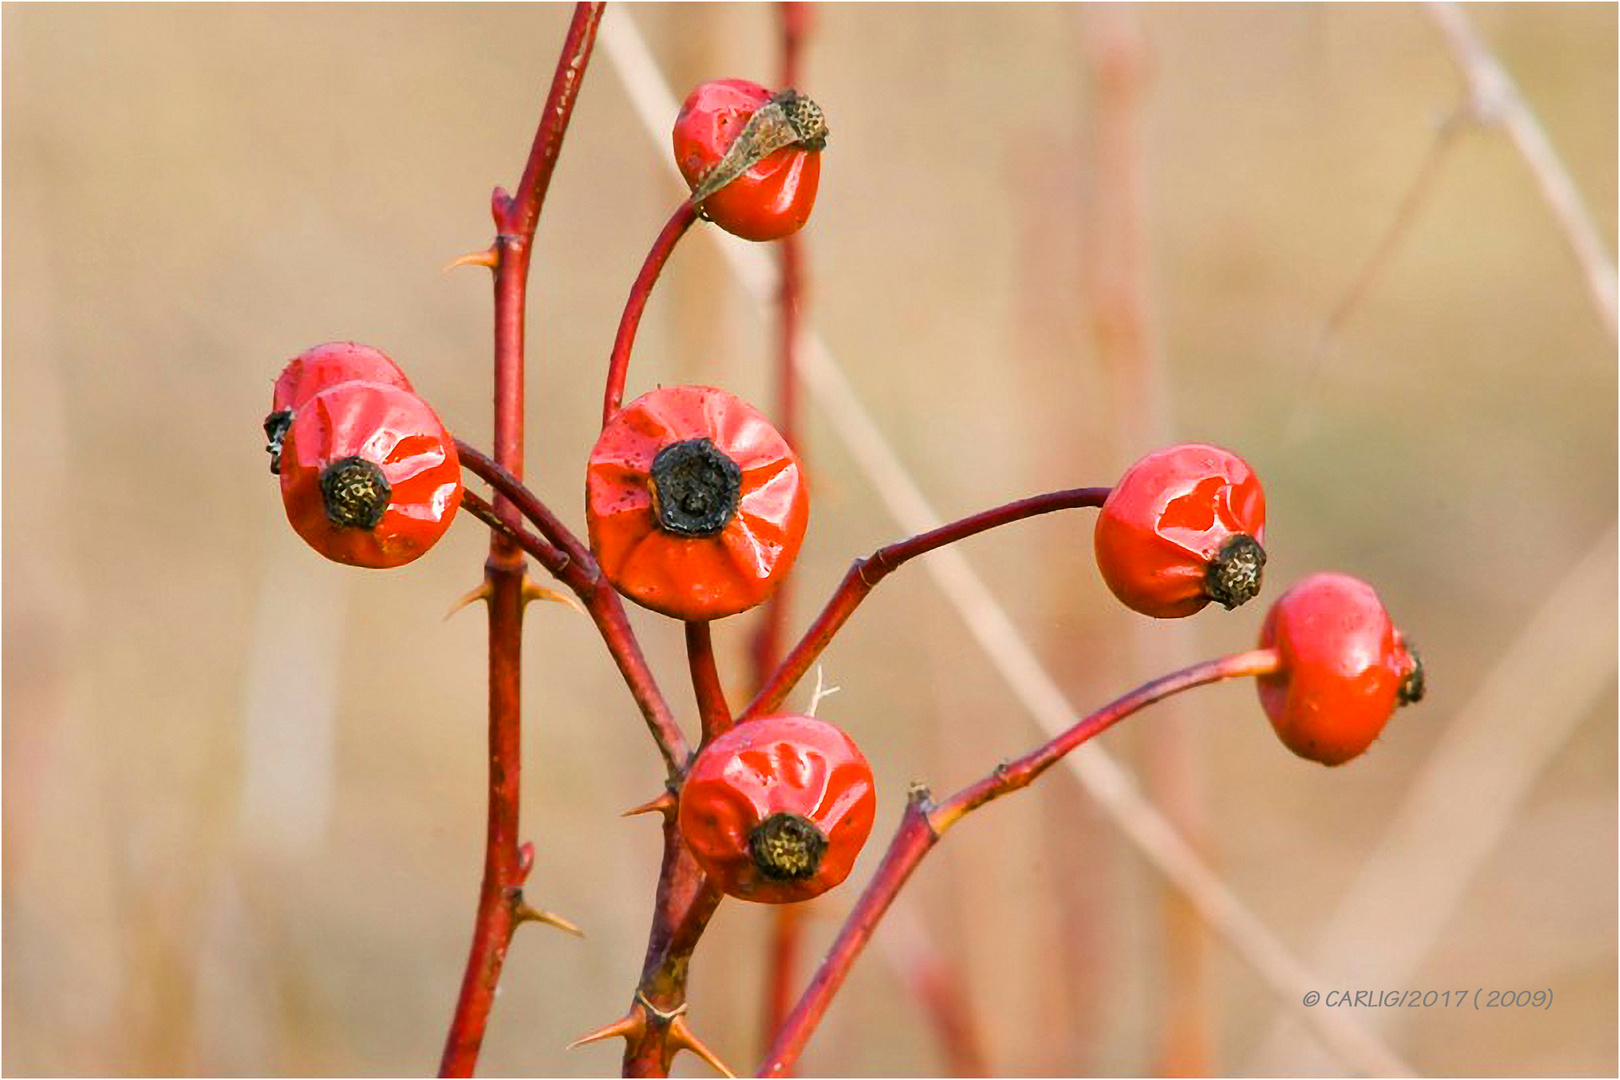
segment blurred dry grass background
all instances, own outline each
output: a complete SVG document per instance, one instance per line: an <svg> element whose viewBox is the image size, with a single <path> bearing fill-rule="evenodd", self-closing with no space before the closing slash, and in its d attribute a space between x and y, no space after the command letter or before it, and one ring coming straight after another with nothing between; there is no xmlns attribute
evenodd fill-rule
<svg viewBox="0 0 1620 1080"><path fill-rule="evenodd" d="M421 1073L433 1067L459 979L481 858L483 622L442 612L481 572L482 530L463 522L431 556L398 574L357 573L322 562L287 529L259 443L270 383L282 360L316 341L353 337L389 350L457 432L488 442L489 295L479 271L438 272L451 256L489 241L488 188L516 180L569 10L559 6L7 6L4 10L4 1070L9 1073ZM1395 253L1329 351L1313 352L1327 315L1361 271L1462 89L1433 25L1412 6L1169 6L1133 12L1146 56L1141 206L1168 430L1240 448L1265 479L1271 507L1269 595L1316 568L1366 576L1426 652L1434 691L1359 762L1328 772L1284 753L1245 686L1201 692L1181 713L1195 756L1211 859L1236 892L1304 958L1474 692L1615 516L1615 349L1522 162L1498 135L1463 134ZM1107 482L1147 447L1122 436L1090 312L1097 201L1095 22L1073 7L829 5L818 10L806 81L834 126L809 244L813 317L937 507L956 514L1045 488ZM1552 657L1609 656L1555 745L1465 891L1401 982L1351 989L1552 988L1549 1011L1408 1010L1373 1020L1416 1069L1448 1075L1616 1072L1616 797L1614 553L1599 556L1595 615L1542 635ZM967 985L996 1072L1131 1073L1155 1068L1165 996L1158 880L1064 774L961 828L924 868L903 902ZM638 720L586 622L551 605L530 612L524 830L538 845L534 897L585 925L585 942L530 928L516 938L482 1071L588 1075L615 1070L615 1051L562 1047L622 1008L640 962L656 859L654 829L617 812L652 795L661 775ZM604 361L625 290L678 194L601 56L587 82L540 230L531 299L530 477L574 521ZM914 778L949 789L1035 742L1031 726L921 571L887 583L828 656L828 716L859 738L886 789L883 837ZM1183 632L1200 655L1247 647L1265 605L1145 630L1115 608L1091 568L1089 519L1061 516L970 543L968 552L1082 709L1151 676L1142 641ZM1612 5L1508 5L1470 11L1541 117L1613 247L1616 198L1616 11ZM688 239L651 304L629 389L696 379L767 398L767 329L737 297L711 244ZM876 949L860 965L805 1059L812 1072L929 1074L943 1067L921 1011ZM726 73L769 81L777 62L767 6L637 7L633 13L677 90ZM800 620L855 555L895 536L879 502L819 417L808 432L817 503L797 582ZM765 911L726 905L693 966L694 1027L734 1065L753 1062ZM1335 1070L1303 1043L1277 1061L1260 1050L1284 1003L1217 945L1205 994L1217 1071ZM678 631L638 615L652 660L685 707ZM1461 845L1506 795L1465 783L1446 793ZM1109 749L1139 764L1155 739L1152 715L1106 737ZM747 619L719 629L722 662L741 673ZM859 881L818 906L812 936L827 939ZM1542 662L1527 683L1556 689L1562 665ZM1365 950L1403 930L1397 904Z"/></svg>

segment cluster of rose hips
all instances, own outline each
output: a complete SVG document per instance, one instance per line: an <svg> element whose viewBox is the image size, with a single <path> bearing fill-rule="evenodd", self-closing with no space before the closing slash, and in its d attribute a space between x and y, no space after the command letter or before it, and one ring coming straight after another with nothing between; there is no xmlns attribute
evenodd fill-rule
<svg viewBox="0 0 1620 1080"><path fill-rule="evenodd" d="M708 622L746 611L767 599L791 569L807 529L810 502L796 453L759 411L723 389L675 385L647 393L611 415L586 463L586 514L591 552L614 589L645 608L687 622ZM368 567L397 567L422 555L446 531L463 495L455 443L393 362L375 349L344 343L319 346L291 360L277 381L266 429L289 520L311 547L336 561ZM682 837L705 872L727 894L758 902L788 903L817 895L845 880L870 831L877 805L871 769L848 734L810 716L772 715L746 719L703 745L684 774L676 814ZM1259 481L1242 458L1213 446L1189 443L1151 453L1127 470L1101 507L1094 531L1095 560L1109 589L1130 609L1159 619L1189 616L1213 601L1231 609L1259 593L1264 563L1265 500ZM1369 585L1344 575L1320 574L1301 581L1275 603L1262 628L1260 647L1275 651L1275 669L1258 680L1261 704L1280 738L1294 753L1332 766L1360 754L1377 737L1394 708L1422 695L1422 668ZM779 239L803 226L813 206L826 127L818 107L795 91L771 92L739 79L701 85L685 102L674 131L674 153L704 217L736 235L755 240Z"/></svg>

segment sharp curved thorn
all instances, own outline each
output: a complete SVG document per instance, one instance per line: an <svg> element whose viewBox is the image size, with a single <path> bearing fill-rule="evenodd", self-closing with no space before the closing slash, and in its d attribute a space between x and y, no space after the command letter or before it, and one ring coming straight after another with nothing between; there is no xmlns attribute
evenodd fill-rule
<svg viewBox="0 0 1620 1080"><path fill-rule="evenodd" d="M684 1016L676 1016L669 1024L668 1033L670 1041L679 1049L689 1050L703 1060L712 1068L725 1077L735 1080L736 1074L725 1065L714 1052L704 1045L691 1031Z"/></svg>
<svg viewBox="0 0 1620 1080"><path fill-rule="evenodd" d="M468 253L457 257L443 267L442 272L448 272L453 269L464 266L482 266L493 270L499 265L499 254L496 247L492 246L486 250Z"/></svg>
<svg viewBox="0 0 1620 1080"><path fill-rule="evenodd" d="M522 600L525 606L531 601L541 600L561 603L582 615L589 615L582 603L572 593L551 589L540 585L525 576L522 588Z"/></svg>
<svg viewBox="0 0 1620 1080"><path fill-rule="evenodd" d="M657 812L667 815L674 813L677 805L677 800L672 792L666 790L657 797L647 802L622 812L621 817L628 817Z"/></svg>
<svg viewBox="0 0 1620 1080"><path fill-rule="evenodd" d="M569 1044L567 1048L571 1050L585 1045L618 1037L634 1040L644 1034L646 1028L645 1015L638 1005L632 1011L614 1022L594 1030Z"/></svg>
<svg viewBox="0 0 1620 1080"><path fill-rule="evenodd" d="M515 918L518 925L527 922L537 922L554 927L581 938L585 936L582 930L571 921L553 912L534 908L521 900L515 910Z"/></svg>
<svg viewBox="0 0 1620 1080"><path fill-rule="evenodd" d="M488 601L491 593L489 584L486 580L455 601L445 613L444 619L447 620L462 609L477 601Z"/></svg>

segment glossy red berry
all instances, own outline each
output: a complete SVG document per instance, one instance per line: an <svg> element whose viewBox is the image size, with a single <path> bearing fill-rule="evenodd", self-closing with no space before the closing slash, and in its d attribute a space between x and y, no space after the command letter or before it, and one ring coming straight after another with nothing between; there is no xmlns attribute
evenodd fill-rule
<svg viewBox="0 0 1620 1080"><path fill-rule="evenodd" d="M1131 466L1110 493L1097 518L1094 537L1096 557L1103 578L1116 597L1133 610L1159 619L1193 615L1213 599L1229 609L1244 603L1259 592L1264 562L1265 497L1259 482L1247 463L1231 452L1206 444L1184 444L1156 451Z"/></svg>
<svg viewBox="0 0 1620 1080"><path fill-rule="evenodd" d="M810 899L845 880L870 832L877 804L871 768L849 736L830 724L805 716L777 715L744 722L713 741L695 758L682 788L677 822L689 849L711 879L727 894L755 902L784 903Z"/></svg>
<svg viewBox="0 0 1620 1080"><path fill-rule="evenodd" d="M287 516L294 529L318 552L338 562L374 568L394 567L413 561L433 545L448 528L459 506L462 486L455 444L430 407L417 396L396 386L349 381L319 392L297 406L283 444L281 486Z"/></svg>
<svg viewBox="0 0 1620 1080"><path fill-rule="evenodd" d="M1372 586L1341 574L1321 573L1302 580L1277 599L1262 626L1260 646L1277 650L1279 670L1256 681L1261 702L1278 736L1295 754L1328 765L1338 765L1362 753L1378 736L1396 707L1422 699L1425 673L1415 653L1394 626Z"/></svg>
<svg viewBox="0 0 1620 1080"><path fill-rule="evenodd" d="M275 382L272 409L264 423L273 474L279 472L282 442L295 410L317 393L346 382L359 381L392 385L409 392L413 389L405 375L390 358L379 350L353 342L329 342L304 351L287 363Z"/></svg>
<svg viewBox="0 0 1620 1080"><path fill-rule="evenodd" d="M812 211L819 183L820 153L828 133L820 110L808 99L789 89L775 94L754 83L739 79L722 79L701 84L686 98L673 129L673 150L678 167L699 200L705 215L720 227L744 239L762 241L778 239L801 229Z"/></svg>
<svg viewBox="0 0 1620 1080"><path fill-rule="evenodd" d="M606 577L621 593L647 608L685 620L713 620L745 610L765 600L794 563L808 523L808 499L800 462L789 446L758 411L726 391L700 386L676 386L651 391L622 409L603 431L590 456L587 473L587 520L591 546Z"/></svg>

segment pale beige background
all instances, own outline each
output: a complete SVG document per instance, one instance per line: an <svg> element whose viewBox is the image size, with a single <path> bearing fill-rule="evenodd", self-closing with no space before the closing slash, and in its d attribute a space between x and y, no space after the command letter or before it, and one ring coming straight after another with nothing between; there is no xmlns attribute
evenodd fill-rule
<svg viewBox="0 0 1620 1080"><path fill-rule="evenodd" d="M487 440L489 297L482 271L439 272L448 258L489 241L488 189L516 180L568 15L566 7L9 6L4 11L4 758L4 1069L11 1073L420 1073L434 1067L466 946L482 843L483 631L477 615L441 616L481 572L481 530L464 522L424 561L394 574L325 564L288 530L259 444L270 382L285 357L327 338L358 338L389 350L458 432ZM1105 29L1135 22L1147 54L1142 204L1169 428L1241 448L1264 477L1272 506L1268 594L1320 567L1367 576L1426 652L1434 692L1361 761L1331 772L1291 758L1273 739L1248 687L1208 690L1182 711L1215 864L1241 898L1304 956L1467 700L1615 513L1615 354L1523 162L1499 136L1465 133L1385 271L1319 367L1311 346L1397 207L1461 86L1431 22L1411 6L1161 6L1119 16L1057 7L837 6L820 10L805 85L827 108L834 132L809 238L815 320L937 506L958 513L1049 487L1108 482L1147 446L1113 418L1093 320L1098 176L1096 54ZM1132 1073L1156 1067L1165 1012L1157 878L1065 775L968 822L926 865L904 903L969 989L993 1068L1004 1073ZM1616 1071L1616 708L1612 677L1552 756L1409 980L1393 988L1553 988L1549 1012L1409 1011L1385 1033L1418 1070L1469 1075ZM653 827L615 815L657 790L656 757L586 623L557 606L530 619L524 830L538 846L535 899L581 921L587 940L527 929L515 943L487 1044L486 1073L610 1072L615 1051L562 1047L624 1006L640 961L656 855ZM573 522L612 326L643 251L678 196L603 55L590 72L541 228L532 293L530 474ZM822 710L860 738L881 776L886 834L912 778L955 786L1035 741L1031 726L923 573L908 570L885 585L827 659L840 692ZM1183 632L1120 614L1092 571L1088 517L1035 522L967 550L1082 709L1155 673L1148 656L1179 632L1197 655L1247 647L1265 606L1202 614ZM1473 14L1542 117L1613 248L1616 196L1615 10L1612 6L1497 6ZM766 398L767 329L734 294L711 244L689 238L651 305L630 387L698 379ZM926 1075L943 1067L919 1008L874 948L811 1047L809 1070ZM719 74L774 78L773 12L763 5L635 10L678 91ZM821 420L808 433L818 501L798 580L801 613L895 526ZM694 1026L740 1069L752 1066L765 911L726 905L693 970ZM1205 997L1216 1071L1249 1072L1279 1004L1248 968L1215 944ZM638 615L652 659L684 711L678 631ZM1613 606L1599 620L1554 629L1554 653L1613 647ZM1153 717L1105 740L1135 767L1152 752ZM857 880L816 908L819 941L854 898ZM1486 817L1496 793L1459 790L1462 825ZM719 630L724 662L740 672L743 619Z"/></svg>

